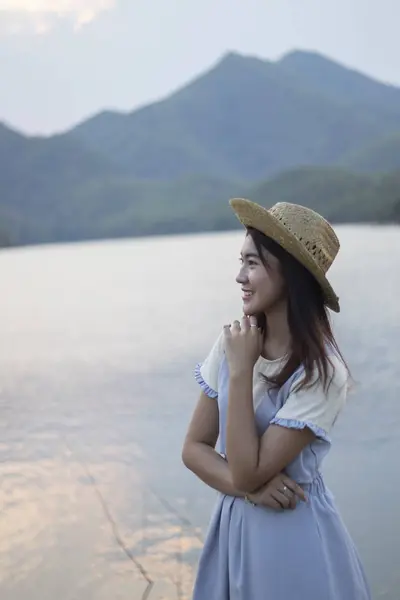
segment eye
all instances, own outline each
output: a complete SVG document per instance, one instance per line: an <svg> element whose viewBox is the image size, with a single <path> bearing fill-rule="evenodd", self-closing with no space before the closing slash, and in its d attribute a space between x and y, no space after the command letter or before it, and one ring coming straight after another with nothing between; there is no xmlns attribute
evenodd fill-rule
<svg viewBox="0 0 400 600"><path fill-rule="evenodd" d="M257 264L258 263L254 260L250 259L248 261L249 266L256 266Z"/></svg>

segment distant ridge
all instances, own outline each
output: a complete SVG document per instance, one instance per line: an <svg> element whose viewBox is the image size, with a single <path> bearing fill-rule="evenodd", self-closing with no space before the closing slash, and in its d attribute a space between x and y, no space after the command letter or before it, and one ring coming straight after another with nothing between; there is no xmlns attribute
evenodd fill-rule
<svg viewBox="0 0 400 600"><path fill-rule="evenodd" d="M228 52L205 72L197 75L187 84L160 101L127 113L105 111L84 121L65 134L47 137L27 137L0 123L0 245L36 243L234 228L237 224L227 207L228 197L245 194L265 204L284 198L315 207L332 220L343 222L400 222L400 89L377 81L313 52L294 51L274 62Z"/></svg>

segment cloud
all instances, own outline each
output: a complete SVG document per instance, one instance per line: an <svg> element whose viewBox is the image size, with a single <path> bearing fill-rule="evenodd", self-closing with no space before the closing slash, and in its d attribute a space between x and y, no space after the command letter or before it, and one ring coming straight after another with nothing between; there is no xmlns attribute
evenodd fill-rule
<svg viewBox="0 0 400 600"><path fill-rule="evenodd" d="M52 29L58 21L68 21L74 30L78 30L95 19L101 13L114 7L117 0L0 0L0 31L10 35L15 35L27 33L33 33L42 36Z"/></svg>

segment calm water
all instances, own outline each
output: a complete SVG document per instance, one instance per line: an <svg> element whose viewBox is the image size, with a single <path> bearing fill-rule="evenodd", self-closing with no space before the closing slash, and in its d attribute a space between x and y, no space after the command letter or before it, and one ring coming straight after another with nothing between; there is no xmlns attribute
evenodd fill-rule
<svg viewBox="0 0 400 600"><path fill-rule="evenodd" d="M0 271L3 291L0 298L0 598L8 600L137 600L153 581L149 599L187 599L215 494L181 466L180 451L185 429L198 393L192 374L194 363L204 356L225 322L240 314L239 294L234 281L242 235L238 233L20 249L0 252ZM398 517L400 432L400 267L400 228L339 227L343 250L330 275L341 296L343 311L335 320L335 327L358 384L337 427L333 451L326 462L325 475L363 558L377 599L396 600L400 597L400 523Z"/></svg>

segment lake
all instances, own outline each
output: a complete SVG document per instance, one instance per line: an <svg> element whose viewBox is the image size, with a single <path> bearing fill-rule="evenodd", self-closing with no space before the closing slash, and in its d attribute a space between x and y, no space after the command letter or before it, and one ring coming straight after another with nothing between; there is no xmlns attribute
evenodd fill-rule
<svg viewBox="0 0 400 600"><path fill-rule="evenodd" d="M5 600L83 600L188 599L202 542L216 495L182 466L180 454L186 427L199 392L192 375L195 363L204 358L223 324L241 314L240 293L235 280L243 232L100 242L1 250L0 257L2 292L0 299L0 597ZM398 518L400 433L400 227L339 226L342 249L330 277L341 299L342 312L334 318L334 327L357 384L335 429L333 450L325 463L325 476L361 553L376 599L398 600L400 593L400 522Z"/></svg>

